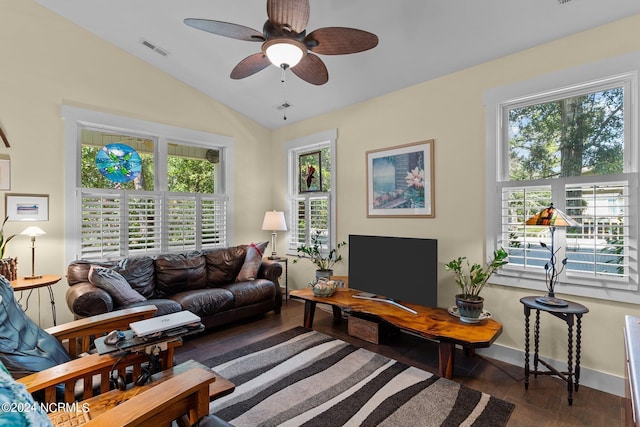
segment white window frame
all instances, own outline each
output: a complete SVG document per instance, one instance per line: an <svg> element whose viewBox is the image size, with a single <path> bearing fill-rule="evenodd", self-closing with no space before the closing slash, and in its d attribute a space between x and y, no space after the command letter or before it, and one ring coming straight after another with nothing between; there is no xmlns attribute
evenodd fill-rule
<svg viewBox="0 0 640 427"><path fill-rule="evenodd" d="M289 226L286 253L291 256L297 255L298 242L294 237L296 233L295 227L297 223L294 218L295 214L293 207L294 200L304 198L308 204L313 198L327 198L329 210L329 247L335 248L337 240L336 219L336 150L337 130L333 129L290 141L285 144L287 163L287 189L287 204L286 213ZM330 151L331 173L331 184L328 192L312 192L298 195L298 172L297 167L298 155L311 151L321 149L329 146ZM307 230L306 234L308 246L310 236Z"/></svg>
<svg viewBox="0 0 640 427"><path fill-rule="evenodd" d="M62 117L65 122L65 185L66 189L65 204L65 226L66 230L65 259L67 263L80 258L82 238L81 229L82 207L80 202L81 198L80 154L79 137L81 130L85 128L117 132L129 135L140 135L156 141L155 152L165 152L165 157L156 156L154 192L146 192L161 195L163 197L179 197L181 193L167 193L167 165L156 160L166 158L167 143L178 143L209 148L217 148L221 151L220 194L225 195L227 205L225 222L226 226L225 241L232 242L233 183L231 169L233 162L233 154L234 140L229 137L110 114L64 105L62 105ZM167 239L164 235L160 251L168 248ZM165 221L166 209L162 209L162 214ZM124 194L135 194L135 191L128 191ZM197 197L207 197L207 195L197 195Z"/></svg>
<svg viewBox="0 0 640 427"><path fill-rule="evenodd" d="M557 98L560 93L571 97L571 92L610 86L614 83L625 82L625 117L626 122L624 170L622 178L628 181L630 190L629 221L629 264L634 267L625 283L600 277L582 277L575 275L565 278L557 284L555 291L560 294L577 295L606 300L640 303L640 287L638 283L638 241L640 216L638 212L638 172L639 158L638 125L640 121L638 102L640 95L638 80L640 72L640 53L634 53L562 71L487 91L484 97L486 116L486 252L490 254L501 245L501 192L499 183L506 181L508 155L507 138L504 128L503 115L506 107L533 100L544 103L544 98L550 99ZM546 292L544 273L504 268L491 278L491 283ZM566 178L567 184L573 182L580 183L586 180L602 182L612 179L611 175L600 178L582 177ZM553 180L540 180L540 185L555 185ZM563 200L553 200L556 207L563 210ZM559 195L554 192L554 199Z"/></svg>

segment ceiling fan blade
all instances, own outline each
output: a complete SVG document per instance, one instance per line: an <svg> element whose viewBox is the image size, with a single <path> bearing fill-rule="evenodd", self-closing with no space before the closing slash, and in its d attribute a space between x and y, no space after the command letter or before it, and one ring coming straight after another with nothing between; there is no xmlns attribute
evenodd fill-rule
<svg viewBox="0 0 640 427"><path fill-rule="evenodd" d="M259 53L253 54L240 61L232 71L230 77L233 79L240 79L245 78L254 74L260 71L265 68L271 64L267 57L261 52Z"/></svg>
<svg viewBox="0 0 640 427"><path fill-rule="evenodd" d="M262 42L266 40L262 33L254 29L244 26L236 24L219 21L193 18L188 18L183 20L185 24L191 27L214 34L236 39L247 41L255 41Z"/></svg>
<svg viewBox="0 0 640 427"><path fill-rule="evenodd" d="M310 10L309 0L267 0L267 15L276 28L287 28L296 33L302 33L306 28L309 20Z"/></svg>
<svg viewBox="0 0 640 427"><path fill-rule="evenodd" d="M330 55L350 54L365 51L374 48L378 43L378 38L375 34L365 31L352 28L340 27L327 27L315 30L305 37L304 42L310 50L316 53Z"/></svg>
<svg viewBox="0 0 640 427"><path fill-rule="evenodd" d="M299 64L292 68L290 70L300 78L312 84L317 85L325 84L328 80L328 72L326 67L322 60L317 56L307 52L307 55L301 60Z"/></svg>

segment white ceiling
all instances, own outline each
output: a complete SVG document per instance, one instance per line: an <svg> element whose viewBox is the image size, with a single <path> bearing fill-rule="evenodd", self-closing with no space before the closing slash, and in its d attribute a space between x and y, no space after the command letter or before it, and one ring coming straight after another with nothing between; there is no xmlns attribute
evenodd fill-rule
<svg viewBox="0 0 640 427"><path fill-rule="evenodd" d="M261 44L231 39L197 30L184 24L183 19L188 17L219 20L243 25L261 31L266 18L266 0L35 0L40 4L263 125L272 129L400 89L574 33L628 16L640 13L640 0L572 0L560 6L559 0L310 0L311 10L307 33L320 27L335 26L353 27L375 33L380 39L377 48L357 54L334 56L319 55L329 69L329 82L321 86L310 85L288 71L285 89L280 81L282 71L272 66L243 80L231 80L229 75L234 66L245 57L260 51ZM168 52L168 56L162 56L142 44L143 39ZM293 106L287 110L287 120L283 121L283 111L276 109L285 99Z"/></svg>

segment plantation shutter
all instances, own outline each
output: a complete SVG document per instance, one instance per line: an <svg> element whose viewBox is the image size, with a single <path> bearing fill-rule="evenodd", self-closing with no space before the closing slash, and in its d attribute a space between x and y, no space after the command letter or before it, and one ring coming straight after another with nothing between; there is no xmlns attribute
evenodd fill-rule
<svg viewBox="0 0 640 427"><path fill-rule="evenodd" d="M123 198L123 193L101 193L81 192L81 251L80 258L87 259L105 259L119 256L120 252L121 217L120 211Z"/></svg>
<svg viewBox="0 0 640 427"><path fill-rule="evenodd" d="M153 192L118 191L106 190L88 190L80 192L81 206L81 252L78 258L87 259L113 259L135 254L147 253L174 252L189 250L197 250L207 247L226 247L227 205L226 196L208 195L181 195ZM166 206L166 217L163 219L163 206Z"/></svg>
<svg viewBox="0 0 640 427"><path fill-rule="evenodd" d="M227 247L226 233L227 225L227 201L225 197L215 196L209 197L202 195L201 210L201 248L212 247Z"/></svg>
<svg viewBox="0 0 640 427"><path fill-rule="evenodd" d="M330 199L328 193L314 193L313 196L300 196L291 198L291 207L292 217L289 222L290 223L289 242L289 251L294 252L301 245L309 245L313 234L318 233L324 236L329 236L329 225ZM328 248L326 240L323 245L323 250Z"/></svg>
<svg viewBox="0 0 640 427"><path fill-rule="evenodd" d="M629 278L638 274L630 260L637 244L631 239L631 214L630 197L631 187L628 180L603 181L594 183L568 183L556 182L554 186L502 186L502 212L501 216L502 232L499 244L509 253L509 263L502 272L535 270L544 272L545 265L549 262L551 253L539 243L551 244L549 227L525 226L525 221L552 202L552 190L563 198L554 205L579 223L580 227L558 228L555 233L555 250L560 263L566 256L567 262L562 280L586 278L605 278L619 281L610 286L629 289Z"/></svg>
<svg viewBox="0 0 640 427"><path fill-rule="evenodd" d="M128 254L141 253L150 253L159 252L161 247L161 222L162 201L160 194L134 194L128 194L127 216L128 220L126 228L127 234Z"/></svg>

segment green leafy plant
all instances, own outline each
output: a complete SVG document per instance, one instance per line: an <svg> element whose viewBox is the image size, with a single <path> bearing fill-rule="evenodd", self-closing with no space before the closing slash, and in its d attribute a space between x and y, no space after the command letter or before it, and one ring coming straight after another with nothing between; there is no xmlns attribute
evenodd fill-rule
<svg viewBox="0 0 640 427"><path fill-rule="evenodd" d="M323 243L323 239L320 232L316 232L311 237L311 245L302 245L297 248L298 258L304 259L308 259L316 266L318 270L331 270L334 264L342 260L342 256L338 253L340 249L348 243L343 241L337 244L336 248L331 249L327 252L322 250ZM293 262L296 263L299 259L294 259Z"/></svg>
<svg viewBox="0 0 640 427"><path fill-rule="evenodd" d="M455 281L461 291L460 294L467 299L478 299L481 291L492 274L500 267L508 263L508 253L502 248L495 250L493 256L484 267L477 263L471 265L466 257L459 257L451 261L445 265L445 270L452 271L455 275Z"/></svg>
<svg viewBox="0 0 640 427"><path fill-rule="evenodd" d="M4 230L4 226L7 221L9 217L7 216L4 220L1 227L0 228L0 259L5 257L6 245L17 235L12 235L8 236L5 240Z"/></svg>

